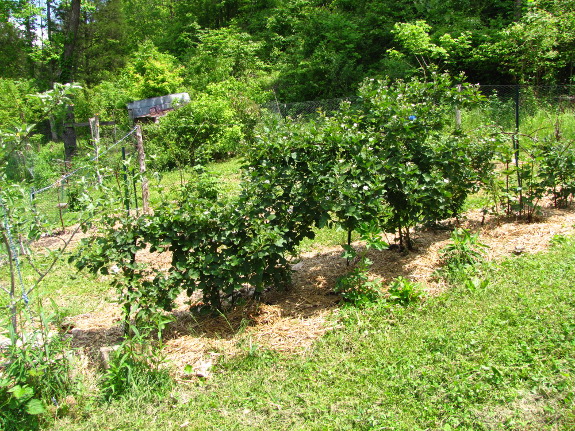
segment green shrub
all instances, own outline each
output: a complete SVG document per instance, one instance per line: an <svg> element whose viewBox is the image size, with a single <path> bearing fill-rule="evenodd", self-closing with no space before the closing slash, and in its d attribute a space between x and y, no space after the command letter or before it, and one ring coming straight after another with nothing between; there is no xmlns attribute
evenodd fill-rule
<svg viewBox="0 0 575 431"><path fill-rule="evenodd" d="M388 291L388 302L399 304L403 306L406 306L419 300L424 294L421 285L403 277L398 277L389 284Z"/></svg>
<svg viewBox="0 0 575 431"><path fill-rule="evenodd" d="M457 228L452 232L451 239L453 241L441 250L441 256L444 263L442 271L443 275L451 282L465 280L472 276L475 270L475 266L482 260L484 254L483 251L487 246L479 242L478 234L474 234L466 229Z"/></svg>
<svg viewBox="0 0 575 431"><path fill-rule="evenodd" d="M215 159L223 159L228 158L240 152L244 139L242 125L238 120L229 100L221 98L214 98L204 94L186 105L172 112L161 118L158 124L147 126L145 130L148 152L152 157L152 166L158 169L171 169L184 166L189 166Z"/></svg>
<svg viewBox="0 0 575 431"><path fill-rule="evenodd" d="M46 325L48 321L43 319L43 325L41 329L17 334L11 332L11 344L7 348L3 355L2 361L6 361L5 369L0 377L0 429L7 431L11 430L38 429L42 417L47 411L47 407L51 405L58 407L65 404L64 399L77 389L77 382L72 378L71 369L71 352L69 342L58 334L49 334Z"/></svg>
<svg viewBox="0 0 575 431"><path fill-rule="evenodd" d="M171 389L173 382L168 370L160 367L164 361L162 350L163 346L162 333L166 325L173 319L157 314L152 319L148 319L143 325L129 325L127 332L127 337L119 347L112 353L105 372L100 382L102 398L106 401L131 395L147 397L151 395L163 395Z"/></svg>
<svg viewBox="0 0 575 431"><path fill-rule="evenodd" d="M568 205L570 197L575 193L575 149L571 148L571 143L567 144L560 142L551 143L547 142L542 147L542 154L539 171L542 185L553 198L556 207L564 207Z"/></svg>
<svg viewBox="0 0 575 431"><path fill-rule="evenodd" d="M334 290L337 293L346 301L358 306L365 305L377 301L381 296L381 279L369 280L368 269L372 262L366 256L362 256L355 268L350 272L337 280Z"/></svg>

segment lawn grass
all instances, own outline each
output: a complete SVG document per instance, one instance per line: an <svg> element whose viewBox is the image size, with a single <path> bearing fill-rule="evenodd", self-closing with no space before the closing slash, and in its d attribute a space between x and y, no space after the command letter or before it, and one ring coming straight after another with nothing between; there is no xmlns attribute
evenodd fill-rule
<svg viewBox="0 0 575 431"><path fill-rule="evenodd" d="M34 315L37 311L38 304L41 300L43 306L51 314L56 314L61 318L92 312L102 306L116 300L115 294L111 289L109 281L102 276L95 276L87 272L79 272L72 263L68 262L69 253L65 253L49 273L29 296L30 301L28 307ZM22 278L22 284L17 279L17 296L20 300L22 286L27 290L34 286L39 278L38 274L31 266L25 258L20 261ZM0 327L4 328L8 322L9 314L7 308L9 299L7 294L1 293L0 298ZM49 255L42 256L39 251L35 257L35 265L37 270L43 272L51 265L52 259ZM0 280L10 280L8 265L0 267Z"/></svg>
<svg viewBox="0 0 575 431"><path fill-rule="evenodd" d="M210 379L176 389L172 397L143 401L135 396L94 407L88 416L75 421L70 418L58 419L50 429L67 430L113 429L118 430L156 430L203 429L242 430L455 430L539 430L574 429L575 337L575 298L572 287L575 281L575 240L559 241L549 253L514 257L499 263L486 264L480 270L480 276L488 281L488 287L472 291L457 286L442 295L405 308L379 303L365 309L344 308L334 318L339 328L329 332L306 356L286 356L246 342L243 356L221 359Z"/></svg>
<svg viewBox="0 0 575 431"><path fill-rule="evenodd" d="M184 169L150 174L150 206L156 207L167 200L175 200L178 196L178 191L192 178L193 174L191 169ZM241 167L243 162L241 158L234 158L221 162L214 162L207 165L205 169L206 173L217 181L222 194L231 195L237 195L240 191Z"/></svg>

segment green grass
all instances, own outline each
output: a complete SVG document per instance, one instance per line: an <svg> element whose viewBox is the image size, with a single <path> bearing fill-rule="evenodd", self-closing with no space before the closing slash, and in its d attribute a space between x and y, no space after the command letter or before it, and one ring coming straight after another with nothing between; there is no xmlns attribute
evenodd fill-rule
<svg viewBox="0 0 575 431"><path fill-rule="evenodd" d="M191 179L192 175L190 170L184 169L159 173L149 175L150 180L150 204L152 207L157 206L163 201L168 200L174 200L177 198L179 189ZM239 157L222 162L209 163L206 167L207 174L213 177L218 181L222 194L238 194L240 190L241 168L243 161Z"/></svg>
<svg viewBox="0 0 575 431"><path fill-rule="evenodd" d="M71 264L66 261L70 253L66 253L30 295L29 307L34 315L37 310L37 305L40 300L50 313L56 313L59 317L72 316L92 312L102 306L115 300L115 294L110 290L109 281L102 277L96 277L87 272L80 272ZM22 282L26 289L30 289L35 284L39 276L24 258L21 263ZM8 312L6 308L8 304L8 295L4 292L0 292L0 327L4 327L8 321ZM42 272L50 265L51 261L49 257L36 254L35 259L35 267ZM8 265L0 267L0 279L6 281L10 280ZM21 297L21 285L18 281L17 296ZM55 307L50 298L55 302Z"/></svg>
<svg viewBox="0 0 575 431"><path fill-rule="evenodd" d="M299 253L307 252L322 247L332 247L347 244L347 237L348 233L344 229L337 227L323 227L322 229L314 228L314 238L305 238L300 244L298 248ZM353 231L352 236L352 241L355 241L359 239L359 234Z"/></svg>
<svg viewBox="0 0 575 431"><path fill-rule="evenodd" d="M571 288L575 282L575 242L571 240L558 245L549 253L531 256L522 256L481 268L481 273L489 281L488 288L473 291L457 288L410 308L390 307L382 303L363 310L345 307L336 318L341 327L327 334L306 357L279 355L250 343L242 356L221 361L211 379L188 387L180 386L173 397L143 403L137 399L125 399L95 408L87 417L76 421L66 417L57 421L51 429L66 430L116 429L127 430L173 430L182 429L269 430L428 430L468 429L473 430L530 430L573 429L575 425L574 407L575 361L575 297Z"/></svg>

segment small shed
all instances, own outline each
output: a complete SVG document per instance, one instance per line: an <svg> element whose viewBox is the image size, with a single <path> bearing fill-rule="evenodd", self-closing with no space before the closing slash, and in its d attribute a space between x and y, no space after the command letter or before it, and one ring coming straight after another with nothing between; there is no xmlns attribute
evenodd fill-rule
<svg viewBox="0 0 575 431"><path fill-rule="evenodd" d="M190 97L188 93L178 93L135 101L127 104L127 108L131 119L135 122L153 121L156 122L158 118L173 110L190 102Z"/></svg>

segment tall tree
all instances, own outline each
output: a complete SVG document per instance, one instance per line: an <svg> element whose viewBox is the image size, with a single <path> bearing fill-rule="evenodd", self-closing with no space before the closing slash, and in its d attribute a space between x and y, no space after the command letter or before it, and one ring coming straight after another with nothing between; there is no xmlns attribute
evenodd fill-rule
<svg viewBox="0 0 575 431"><path fill-rule="evenodd" d="M129 54L128 37L129 32L121 0L96 0L90 9L86 8L83 12L78 44L77 78L91 85L96 84L123 67Z"/></svg>
<svg viewBox="0 0 575 431"><path fill-rule="evenodd" d="M76 50L78 38L78 32L80 24L81 6L81 0L71 0L69 9L67 10L64 28L64 40L63 49L60 66L59 81L65 83L69 82L74 78L75 60Z"/></svg>

